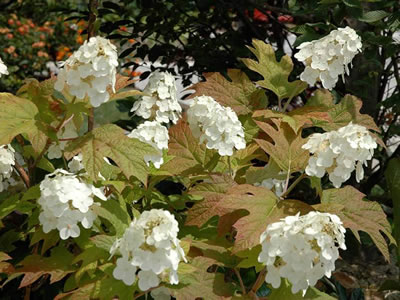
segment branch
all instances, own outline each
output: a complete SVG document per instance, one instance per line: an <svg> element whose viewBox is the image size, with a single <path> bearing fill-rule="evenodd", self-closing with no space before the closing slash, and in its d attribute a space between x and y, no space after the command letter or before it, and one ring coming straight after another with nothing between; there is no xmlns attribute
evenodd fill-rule
<svg viewBox="0 0 400 300"><path fill-rule="evenodd" d="M26 187L29 188L30 186L30 179L24 168L16 161L15 162L14 167L23 181L24 181Z"/></svg>
<svg viewBox="0 0 400 300"><path fill-rule="evenodd" d="M246 295L246 289L245 287L241 276L239 270L238 270L235 268L233 269L235 273L238 278L242 292L243 295Z"/></svg>
<svg viewBox="0 0 400 300"><path fill-rule="evenodd" d="M302 175L298 177L286 191L279 197L284 198L294 189L294 188L300 181L307 177L307 176L304 172Z"/></svg>
<svg viewBox="0 0 400 300"><path fill-rule="evenodd" d="M252 295L256 297L255 299L257 299L256 293L260 287L261 287L263 283L265 278L264 279L266 272L266 268L264 268L259 274L256 280L256 281L251 289L250 294L254 294Z"/></svg>

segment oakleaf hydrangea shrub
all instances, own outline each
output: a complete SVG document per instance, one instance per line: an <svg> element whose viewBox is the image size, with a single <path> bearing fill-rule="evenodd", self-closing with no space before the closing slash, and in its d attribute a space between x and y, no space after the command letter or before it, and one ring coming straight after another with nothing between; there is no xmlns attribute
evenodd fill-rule
<svg viewBox="0 0 400 300"><path fill-rule="evenodd" d="M301 108L289 105L306 87L320 81L325 88L334 89L338 76L350 71L348 66L362 47L360 38L352 28L336 29L322 39L301 45L296 57L307 65L299 80L288 82L288 75L292 70L292 60L286 55L278 63L270 45L254 40L252 50L258 60L244 59L244 64L264 77L263 81L253 82L240 70L229 70L231 81L218 74L212 74L194 87L196 94L179 100L174 76L166 72L154 72L142 92L129 87L130 79L117 74L119 48L101 36L92 37L65 61L58 77L43 82L27 81L18 94L0 93L0 174L2 182L0 217L4 232L21 231L21 239L30 246L21 258L21 249L0 245L5 283L22 279L20 286L30 293L42 282L39 278L50 275L50 283L64 287L57 296L88 299L226 299L254 297L264 282L271 291L271 298L284 294L300 299L308 295L329 296L317 290L335 270L335 263L346 248L346 231L363 231L370 236L387 260L390 254L383 233L391 242L390 226L382 209L350 184L364 180L364 167L373 161L374 151L382 144L378 128L371 117L360 113L361 100L348 94L337 104L329 90L313 88ZM132 101L133 127L96 122L97 107L127 96L124 101ZM300 184L314 183L315 195L312 201L296 190ZM267 91L279 97L279 112L265 101ZM6 184L6 180L15 177L21 182L19 188ZM249 272L258 276L245 282L242 277ZM343 110L340 118L335 117L344 107L353 108L350 114ZM279 80L273 80L270 70L276 70ZM0 64L0 73L7 75L6 67ZM363 220L374 216L373 226Z"/></svg>

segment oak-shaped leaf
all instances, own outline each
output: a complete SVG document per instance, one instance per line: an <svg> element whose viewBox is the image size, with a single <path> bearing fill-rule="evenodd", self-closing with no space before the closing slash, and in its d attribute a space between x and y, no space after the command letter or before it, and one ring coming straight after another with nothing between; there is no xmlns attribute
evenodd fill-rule
<svg viewBox="0 0 400 300"><path fill-rule="evenodd" d="M178 300L191 300L199 298L210 300L216 300L231 299L235 289L233 284L224 282L224 274L215 272L208 272L209 267L219 263L214 260L206 257L198 256L190 261L191 271L185 274L179 274L180 270L178 270L180 283L178 287L171 286L170 291L173 297L174 297Z"/></svg>
<svg viewBox="0 0 400 300"><path fill-rule="evenodd" d="M258 108L265 107L267 103L265 92L261 89L257 88L254 83L250 80L244 72L236 69L230 69L228 72L228 76L232 81L228 80L219 73L205 73L203 75L207 81L197 83L189 88L195 90L195 93L191 95L191 97L207 95L213 98L222 105L230 107L239 115L251 113L254 108Z"/></svg>
<svg viewBox="0 0 400 300"><path fill-rule="evenodd" d="M261 183L263 180L272 178L279 179L284 179L288 176L285 174L280 174L281 169L280 168L276 162L272 159L270 159L267 165L263 167L257 167L253 166L248 169L247 170L245 175L246 177L246 183L252 184L257 183Z"/></svg>
<svg viewBox="0 0 400 300"><path fill-rule="evenodd" d="M283 56L279 62L276 60L275 53L271 45L259 40L253 40L253 47L248 47L258 59L258 61L250 59L242 59L245 65L250 69L262 75L264 79L256 82L261 86L272 91L277 95L278 99L283 99L288 98L290 99L299 94L307 88L307 83L300 80L289 82L288 78L293 69L293 63L291 59L288 55Z"/></svg>
<svg viewBox="0 0 400 300"><path fill-rule="evenodd" d="M331 122L331 116L326 112L323 111L321 112L314 109L316 108L303 106L304 107L297 108L287 113L282 113L277 111L271 110L263 110L255 111L252 117L258 119L262 117L265 119L276 118L280 119L290 125L296 134L302 127L311 127L315 123L320 122Z"/></svg>
<svg viewBox="0 0 400 300"><path fill-rule="evenodd" d="M40 152L45 146L47 138L44 132L46 128L45 124L39 120L37 120L39 111L36 105L31 101L27 99L18 97L8 93L0 93L0 144L2 145L10 143L14 137L20 134L24 134L30 140L35 151Z"/></svg>
<svg viewBox="0 0 400 300"><path fill-rule="evenodd" d="M312 119L313 126L320 127L327 131L336 130L346 125L351 122L354 124L358 124L380 133L380 130L374 121L372 117L366 114L361 114L360 110L362 106L362 101L356 97L348 94L344 96L338 104L334 104L333 95L327 90L321 89L316 91L312 97L306 102L305 108L320 112L327 112L329 115L331 120L316 119Z"/></svg>
<svg viewBox="0 0 400 300"><path fill-rule="evenodd" d="M271 123L256 121L257 125L269 136L270 140L264 139L257 139L255 140L258 144L278 165L284 172L294 173L295 172L304 170L308 161L308 152L302 148L306 140L301 137L301 134L296 134L294 130L289 125L278 119L271 119Z"/></svg>
<svg viewBox="0 0 400 300"><path fill-rule="evenodd" d="M189 192L192 195L200 196L204 198L204 200L194 205L194 207L190 210L186 220L186 225L194 225L199 227L208 221L212 216L217 215L221 216L232 211L228 209L224 210L221 206L221 211L217 213L213 212L212 210L215 205L218 205L225 195L230 188L237 185L229 176L225 175L213 175L213 176L194 186Z"/></svg>
<svg viewBox="0 0 400 300"><path fill-rule="evenodd" d="M195 225L200 226L213 216L219 216L222 218L236 211L243 211L243 214L236 214L232 223L237 232L235 239L235 243L232 252L234 253L248 249L250 249L259 244L259 239L261 234L266 228L268 224L275 222L284 217L289 215L293 215L299 212L306 213L312 210L312 207L300 201L294 200L279 200L273 192L265 188L246 184L234 185L221 195L213 193L205 196L203 201L195 204L188 212L187 225Z"/></svg>
<svg viewBox="0 0 400 300"><path fill-rule="evenodd" d="M361 243L360 236L358 232L362 231L366 232L383 255L388 262L390 257L387 243L385 239L384 235L388 237L391 243L395 243L394 239L391 234L391 228L386 216L380 205L376 202L364 200L365 195L353 187L351 186L345 186L344 188L323 190L321 204L314 205L314 208L319 211L326 212L338 215L342 221L345 227L350 229L358 240Z"/></svg>
<svg viewBox="0 0 400 300"><path fill-rule="evenodd" d="M52 249L50 257L43 257L39 255L35 254L28 256L21 261L18 265L20 266L15 269L15 273L12 274L15 276L24 275L20 284L19 288L25 287L31 284L37 280L41 277L46 274L50 275L50 284L62 280L66 276L71 273L73 273L76 269L71 263L73 256L66 248L62 246Z"/></svg>
<svg viewBox="0 0 400 300"><path fill-rule="evenodd" d="M215 150L210 150L206 148L205 144L200 144L199 139L194 137L187 122L182 118L178 123L169 129L169 144L168 155L173 156L173 159L165 163L160 169L160 170L169 172L174 175L180 175L201 173L205 170L211 171L218 164L220 156L218 154Z"/></svg>
<svg viewBox="0 0 400 300"><path fill-rule="evenodd" d="M100 179L100 172L105 161L104 158L111 158L121 170L124 175L128 178L134 176L146 185L147 182L148 168L144 160L144 155L158 154L153 147L138 140L126 136L123 129L113 124L109 124L97 128L83 136L71 142L68 146L64 154L67 159L71 159L75 155L82 152L84 166L89 176L95 180Z"/></svg>
<svg viewBox="0 0 400 300"><path fill-rule="evenodd" d="M3 252L0 252L0 274L3 273L7 274L8 275L14 272L15 270L14 266L10 263L6 261L13 259L9 256L9 255Z"/></svg>

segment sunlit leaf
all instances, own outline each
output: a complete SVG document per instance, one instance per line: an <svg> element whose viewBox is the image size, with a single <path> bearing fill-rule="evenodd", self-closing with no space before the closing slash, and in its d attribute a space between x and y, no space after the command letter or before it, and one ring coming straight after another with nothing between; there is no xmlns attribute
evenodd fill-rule
<svg viewBox="0 0 400 300"><path fill-rule="evenodd" d="M290 98L290 99L299 94L307 87L306 83L300 80L289 82L288 78L293 69L293 63L291 59L288 55L283 56L279 62L276 60L275 53L271 45L259 40L253 40L253 48L249 47L249 48L257 58L259 60L257 61L250 59L242 59L245 65L250 69L262 75L264 79L256 82L261 86L274 92L279 99Z"/></svg>
<svg viewBox="0 0 400 300"><path fill-rule="evenodd" d="M390 261L389 250L384 235L388 237L391 243L395 243L394 239L391 234L391 228L386 216L381 207L377 202L368 201L362 199L366 196L350 185L340 189L329 189L322 192L321 204L314 205L314 208L319 211L327 212L338 215L342 221L345 227L350 229L358 240L360 241L359 231L363 231L369 234L372 240L383 255L386 260Z"/></svg>

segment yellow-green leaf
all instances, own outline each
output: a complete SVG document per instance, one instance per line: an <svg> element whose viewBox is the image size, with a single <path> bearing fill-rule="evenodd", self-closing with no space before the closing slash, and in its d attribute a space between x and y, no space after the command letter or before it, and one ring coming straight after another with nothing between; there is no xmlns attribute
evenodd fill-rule
<svg viewBox="0 0 400 300"><path fill-rule="evenodd" d="M279 99L289 98L290 99L299 94L307 87L306 83L300 80L289 82L288 78L293 69L293 63L291 59L288 55L283 56L280 62L276 61L275 53L271 45L259 40L253 40L253 44L254 48L248 47L254 54L257 57L258 61L250 59L242 59L245 65L250 69L258 73L264 77L264 79L256 82L261 86L274 92Z"/></svg>
<svg viewBox="0 0 400 300"><path fill-rule="evenodd" d="M127 178L134 176L145 184L147 183L148 168L144 160L144 155L158 154L153 147L138 140L130 138L126 136L123 129L113 124L109 124L98 128L75 140L68 146L65 153L65 157L69 159L81 152L83 156L83 163L87 172L94 180L98 180L102 169L103 164L105 164L104 157L111 158L118 166Z"/></svg>
<svg viewBox="0 0 400 300"><path fill-rule="evenodd" d="M180 284L184 287L175 289L173 285L170 289L171 294L178 300L191 300L199 298L210 300L215 300L230 299L228 298L234 294L234 286L230 283L226 283L224 280L224 275L221 273L212 272L212 273L206 271L212 265L218 263L214 260L209 258L199 256L194 258L190 263L190 264L196 271L179 276Z"/></svg>
<svg viewBox="0 0 400 300"><path fill-rule="evenodd" d="M9 144L16 135L25 133L33 137L38 132L37 123L35 118L38 113L38 109L32 101L22 98L20 98L8 93L0 93L0 144Z"/></svg>

